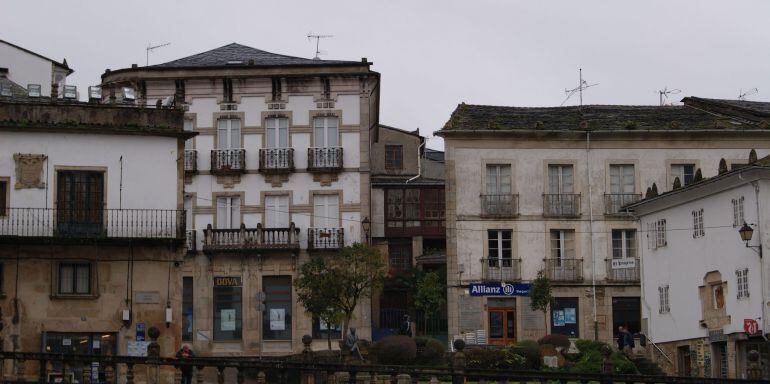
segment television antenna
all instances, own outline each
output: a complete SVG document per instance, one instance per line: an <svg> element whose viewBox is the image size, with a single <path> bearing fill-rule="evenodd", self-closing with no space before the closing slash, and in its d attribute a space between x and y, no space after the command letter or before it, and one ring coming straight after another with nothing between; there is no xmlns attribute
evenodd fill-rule
<svg viewBox="0 0 770 384"><path fill-rule="evenodd" d="M745 101L747 97L758 93L759 92L758 88L754 88L750 89L745 92L741 89L739 91L738 99L742 101Z"/></svg>
<svg viewBox="0 0 770 384"><path fill-rule="evenodd" d="M663 90L658 90L659 96L659 100L660 106L664 106L664 99L667 100L669 95L677 94L681 93L681 89L671 89L669 90L666 85Z"/></svg>
<svg viewBox="0 0 770 384"><path fill-rule="evenodd" d="M146 66L150 65L149 64L149 56L150 52L156 49L170 45L172 43L168 42L170 43L165 43L153 46L152 45L151 43L148 43L148 46L146 48Z"/></svg>
<svg viewBox="0 0 770 384"><path fill-rule="evenodd" d="M320 60L320 55L326 53L319 50L319 48L320 40L324 38L330 38L334 36L332 35L313 34L311 31L310 33L308 33L307 37L309 41L312 39L316 39L316 50L314 60Z"/></svg>
<svg viewBox="0 0 770 384"><path fill-rule="evenodd" d="M583 100L582 93L583 95L583 90L600 84L598 83L590 84L582 78L582 68L579 68L579 86L575 88L571 89L565 89L565 94L567 95L564 101L559 105L562 106L575 94L578 93L579 95L579 104L582 108Z"/></svg>

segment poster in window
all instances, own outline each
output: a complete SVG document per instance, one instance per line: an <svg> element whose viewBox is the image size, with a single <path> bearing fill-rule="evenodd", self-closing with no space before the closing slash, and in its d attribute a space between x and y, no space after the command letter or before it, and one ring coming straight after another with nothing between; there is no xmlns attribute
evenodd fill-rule
<svg viewBox="0 0 770 384"><path fill-rule="evenodd" d="M564 326L565 324L565 314L564 310L556 310L558 311L553 311L553 316L552 314L553 320L553 325L559 327Z"/></svg>
<svg viewBox="0 0 770 384"><path fill-rule="evenodd" d="M567 324L575 324L576 322L576 309L574 308L564 308L564 323Z"/></svg>
<svg viewBox="0 0 770 384"><path fill-rule="evenodd" d="M270 330L277 331L281 331L285 330L285 309L281 308L270 308Z"/></svg>
<svg viewBox="0 0 770 384"><path fill-rule="evenodd" d="M236 309L222 309L220 312L220 331L235 331L236 327Z"/></svg>

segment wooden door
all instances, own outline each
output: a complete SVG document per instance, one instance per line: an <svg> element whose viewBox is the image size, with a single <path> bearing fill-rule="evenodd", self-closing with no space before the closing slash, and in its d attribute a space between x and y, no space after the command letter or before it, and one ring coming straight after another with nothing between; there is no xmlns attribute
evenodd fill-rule
<svg viewBox="0 0 770 384"><path fill-rule="evenodd" d="M59 235L69 236L100 235L103 231L104 213L104 172L88 171L59 171L57 181L57 231Z"/></svg>
<svg viewBox="0 0 770 384"><path fill-rule="evenodd" d="M515 309L511 308L492 308L488 310L489 330L488 336L489 340L489 344L498 345L507 345L515 343L516 339L515 335L516 331L515 314Z"/></svg>

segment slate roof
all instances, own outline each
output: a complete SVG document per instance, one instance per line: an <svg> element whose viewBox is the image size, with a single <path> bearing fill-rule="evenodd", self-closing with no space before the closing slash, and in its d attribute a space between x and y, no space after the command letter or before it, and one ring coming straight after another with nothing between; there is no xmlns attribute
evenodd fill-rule
<svg viewBox="0 0 770 384"><path fill-rule="evenodd" d="M424 153L426 158L430 160L435 161L443 162L445 159L445 155L443 151L434 150L429 148L425 148L425 152Z"/></svg>
<svg viewBox="0 0 770 384"><path fill-rule="evenodd" d="M770 116L770 103L766 102L747 101L743 100L720 99L716 99L693 97L688 97L682 100L684 103L695 102L705 105L718 105L748 112Z"/></svg>
<svg viewBox="0 0 770 384"><path fill-rule="evenodd" d="M730 118L687 106L636 106L614 105L597 105L558 107L516 107L459 104L439 134L455 131L554 130L575 131L598 130L637 131L678 129L683 131L702 129L747 129L747 123L736 121Z"/></svg>
<svg viewBox="0 0 770 384"><path fill-rule="evenodd" d="M340 65L364 65L368 64L358 61L319 60L303 58L277 54L234 43L204 52L175 60L161 64L151 65L150 68L186 68L236 66L317 66Z"/></svg>

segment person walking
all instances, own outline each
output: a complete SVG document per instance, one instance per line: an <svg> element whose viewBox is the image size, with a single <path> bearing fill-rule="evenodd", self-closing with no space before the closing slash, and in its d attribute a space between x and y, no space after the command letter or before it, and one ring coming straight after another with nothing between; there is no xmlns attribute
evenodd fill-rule
<svg viewBox="0 0 770 384"><path fill-rule="evenodd" d="M182 384L192 384L193 366L182 366L180 370L182 374ZM183 344L182 348L176 353L176 359L185 359L194 358L195 356L188 344Z"/></svg>
<svg viewBox="0 0 770 384"><path fill-rule="evenodd" d="M629 331L627 327L624 327L624 347L623 351L629 356L633 353L633 348L635 347L635 343L633 334Z"/></svg>
<svg viewBox="0 0 770 384"><path fill-rule="evenodd" d="M403 315L403 320L399 329L399 334L401 335L405 335L411 337L412 337L412 328L410 318L408 314Z"/></svg>
<svg viewBox="0 0 770 384"><path fill-rule="evenodd" d="M618 328L618 332L617 341L618 351L623 351L625 344L625 332L626 334L625 327L621 324Z"/></svg>

